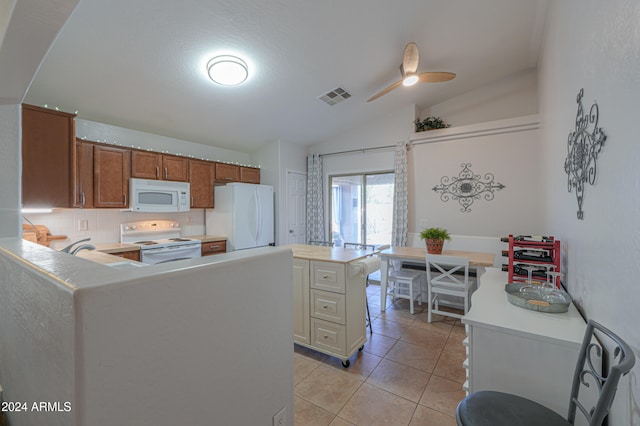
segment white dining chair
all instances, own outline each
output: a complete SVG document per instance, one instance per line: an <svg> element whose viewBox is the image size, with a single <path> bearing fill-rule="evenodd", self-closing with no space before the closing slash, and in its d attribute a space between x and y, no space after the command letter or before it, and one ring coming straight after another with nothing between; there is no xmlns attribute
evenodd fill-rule
<svg viewBox="0 0 640 426"><path fill-rule="evenodd" d="M468 313L470 298L469 263L468 258L464 257L426 254L426 261L427 292L428 302L428 323L432 322L432 314L435 313L460 319L463 315L452 312L440 310L440 295L454 296L463 299L464 314Z"/></svg>
<svg viewBox="0 0 640 426"><path fill-rule="evenodd" d="M419 305L422 305L422 278L423 274L418 270L414 270L401 268L401 262L397 261L391 261L387 279L389 291L392 295L394 300L399 298L408 299L410 302L410 313L414 315L414 302L417 301Z"/></svg>

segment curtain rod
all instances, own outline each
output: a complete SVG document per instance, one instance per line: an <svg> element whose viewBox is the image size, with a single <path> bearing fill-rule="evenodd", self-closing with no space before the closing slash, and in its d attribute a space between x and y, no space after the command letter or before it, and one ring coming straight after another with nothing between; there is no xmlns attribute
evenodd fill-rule
<svg viewBox="0 0 640 426"><path fill-rule="evenodd" d="M353 153L363 153L363 154L368 151L393 149L397 146L395 145L388 145L384 146L368 148L365 148L349 150L323 154L319 154L320 157L340 155L348 154Z"/></svg>

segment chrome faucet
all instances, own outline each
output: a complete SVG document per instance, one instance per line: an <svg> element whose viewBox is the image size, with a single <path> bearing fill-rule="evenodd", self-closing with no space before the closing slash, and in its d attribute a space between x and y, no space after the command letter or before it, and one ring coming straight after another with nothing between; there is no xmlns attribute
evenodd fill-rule
<svg viewBox="0 0 640 426"><path fill-rule="evenodd" d="M95 246L94 246L90 244L84 244L77 247L69 254L74 255L75 255L80 251L84 249L91 250L95 250Z"/></svg>
<svg viewBox="0 0 640 426"><path fill-rule="evenodd" d="M88 241L90 241L91 237L83 239L74 242L60 250L62 252L73 254L77 253L76 252L75 250L74 253L71 253L71 249L77 244ZM95 247L91 246L93 250Z"/></svg>

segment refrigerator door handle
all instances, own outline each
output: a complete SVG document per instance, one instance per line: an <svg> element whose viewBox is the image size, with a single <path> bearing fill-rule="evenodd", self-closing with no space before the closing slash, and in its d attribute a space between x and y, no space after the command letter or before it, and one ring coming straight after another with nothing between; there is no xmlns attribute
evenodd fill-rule
<svg viewBox="0 0 640 426"><path fill-rule="evenodd" d="M254 193L254 201L256 208L256 232L255 237L256 245L259 240L259 237L262 225L262 216L260 199L260 195L257 189Z"/></svg>

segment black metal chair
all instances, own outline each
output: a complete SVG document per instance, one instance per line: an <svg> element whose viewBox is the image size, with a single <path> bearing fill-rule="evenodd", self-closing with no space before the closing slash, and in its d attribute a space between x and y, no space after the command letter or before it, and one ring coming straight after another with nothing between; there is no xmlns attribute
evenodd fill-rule
<svg viewBox="0 0 640 426"><path fill-rule="evenodd" d="M555 412L533 401L514 395L493 391L480 391L472 393L459 403L456 410L457 424L463 426L499 426L503 425L514 426L537 426L574 425L577 408L583 414L590 426L601 425L608 414L613 401L620 378L628 373L635 363L635 356L631 348L615 334L595 321L589 320L573 378L568 415L566 420ZM593 338L595 329L599 332L594 336L602 341L606 337L611 346L603 342L604 348L613 347L610 368L603 367L604 372L599 374L593 366L593 356L603 358L603 350ZM591 381L596 383L599 394L596 404L588 410L578 399L581 384L588 388Z"/></svg>
<svg viewBox="0 0 640 426"><path fill-rule="evenodd" d="M348 243L346 242L342 244L344 248L349 248L361 250L375 251L377 246L373 245L354 243ZM366 313L367 315L365 328L367 325L370 330L370 334L372 334L372 327L369 308L368 303L368 297L365 290ZM370 286L369 285L369 275L367 275L365 283L366 287Z"/></svg>

